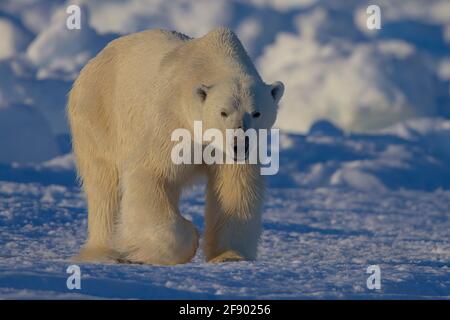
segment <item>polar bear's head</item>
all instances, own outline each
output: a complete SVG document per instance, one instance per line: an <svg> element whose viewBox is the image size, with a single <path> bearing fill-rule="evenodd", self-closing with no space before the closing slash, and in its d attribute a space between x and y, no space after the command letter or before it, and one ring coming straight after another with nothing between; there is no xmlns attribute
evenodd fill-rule
<svg viewBox="0 0 450 320"><path fill-rule="evenodd" d="M244 131L251 128L256 129L270 129L273 125L275 121L279 102L284 92L284 85L280 82L276 82L270 85L268 85L260 81L238 78L224 80L214 84L200 84L195 90L195 104L194 108L203 124L203 129L215 128L225 132L226 129L243 129Z"/></svg>
<svg viewBox="0 0 450 320"><path fill-rule="evenodd" d="M202 130L215 129L221 132L223 137L227 137L227 129L232 129L236 136L233 141L227 141L234 149L235 156L239 143L242 143L246 157L251 146L248 137L245 137L245 132L249 129L270 129L273 125L275 121L279 102L284 92L284 85L280 82L276 82L270 85L263 83L260 79L256 80L244 77L223 80L216 83L207 85L201 84L194 89L194 104L191 109L196 120L202 120Z"/></svg>

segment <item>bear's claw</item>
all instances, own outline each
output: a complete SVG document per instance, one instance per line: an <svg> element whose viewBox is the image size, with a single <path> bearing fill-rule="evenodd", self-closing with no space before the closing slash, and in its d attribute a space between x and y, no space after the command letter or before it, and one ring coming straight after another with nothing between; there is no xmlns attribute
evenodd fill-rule
<svg viewBox="0 0 450 320"><path fill-rule="evenodd" d="M117 263L118 253L111 249L103 247L95 247L85 246L80 250L79 254L69 259L74 262L85 263L93 263L110 264Z"/></svg>
<svg viewBox="0 0 450 320"><path fill-rule="evenodd" d="M233 262L243 261L245 260L243 256L236 252L232 250L228 250L216 257L208 261L210 263L214 263Z"/></svg>

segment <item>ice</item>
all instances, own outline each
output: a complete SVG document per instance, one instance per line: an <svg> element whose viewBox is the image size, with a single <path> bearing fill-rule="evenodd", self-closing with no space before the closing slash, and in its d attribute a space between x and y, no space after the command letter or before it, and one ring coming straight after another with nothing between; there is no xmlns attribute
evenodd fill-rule
<svg viewBox="0 0 450 320"><path fill-rule="evenodd" d="M424 118L399 123L389 128L367 134L355 133L344 134L334 125L325 121L321 120L314 124L306 135L297 134L285 135L281 142L282 150L280 156L280 171L278 175L270 178L269 183L273 186L279 187L324 186L339 186L368 191L372 189L377 191L405 189L436 190L440 188L448 189L450 185L450 142L449 120L436 118Z"/></svg>
<svg viewBox="0 0 450 320"><path fill-rule="evenodd" d="M39 162L54 158L59 152L55 138L47 122L33 107L21 105L13 105L6 107L0 107L0 163L23 162Z"/></svg>
<svg viewBox="0 0 450 320"><path fill-rule="evenodd" d="M280 108L277 124L280 128L293 132L305 132L317 119L328 118L347 130L366 131L383 128L401 120L417 117L438 115L437 96L441 95L435 75L426 67L427 63L421 55L417 53L414 47L404 42L397 40L382 41L352 46L348 43L342 42L320 44L319 42L293 34L282 33L278 35L274 44L268 47L263 55L258 61L258 65L264 77L269 80L284 79L286 86L286 93Z"/></svg>
<svg viewBox="0 0 450 320"><path fill-rule="evenodd" d="M191 263L175 266L117 265L95 265L81 264L81 290L67 290L67 266L74 264L69 260L81 246L86 230L86 205L78 188L1 182L0 190L0 224L2 255L0 262L0 297L8 299L36 298L41 299L116 298L151 299L271 299L349 299L386 299L450 298L450 280L449 276L450 244L448 232L450 217L450 192L398 191L387 193L352 191L334 188L302 189L270 189L264 206L263 227L259 258L254 262L243 262L214 265L204 263L201 249ZM181 202L181 211L192 216L194 223L203 231L203 188L195 188L186 194ZM381 290L369 290L366 286L368 265L378 265L381 270ZM12 212L4 217L3 212Z"/></svg>
<svg viewBox="0 0 450 320"><path fill-rule="evenodd" d="M0 32L2 39L0 43L0 60L5 60L3 59L9 58L23 51L27 46L32 39L32 36L30 32L21 26L19 22L9 18L2 17L0 11Z"/></svg>
<svg viewBox="0 0 450 320"><path fill-rule="evenodd" d="M81 12L81 29L75 29L71 30L66 27L66 20L68 16L64 7L57 11L52 18L49 27L43 30L34 40L27 49L26 56L38 69L37 79L74 79L83 66L114 37L110 35L104 36L98 35L96 31L89 25L89 11L86 6L80 6Z"/></svg>

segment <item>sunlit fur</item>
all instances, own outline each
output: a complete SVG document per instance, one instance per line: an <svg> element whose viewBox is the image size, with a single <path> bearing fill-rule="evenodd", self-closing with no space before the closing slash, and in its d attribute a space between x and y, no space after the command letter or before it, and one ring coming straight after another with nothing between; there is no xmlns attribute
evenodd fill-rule
<svg viewBox="0 0 450 320"><path fill-rule="evenodd" d="M261 114L260 118L248 120L247 125L254 128L270 128L275 121L277 104L283 93L283 84L266 85L261 79L235 34L224 28L219 28L198 39L193 39L176 32L152 30L126 36L113 41L86 65L75 82L69 97L68 111L78 172L88 201L88 239L75 260L89 262L104 262L127 261L139 263L169 265L189 262L196 253L199 236L193 224L181 216L178 205L182 190L200 175L207 176L205 254L207 261L218 262L233 259L255 259L261 221L261 208L265 184L257 165L174 165L170 158L171 150L174 145L170 138L173 130L179 128L192 129L194 120L201 120L207 127L215 127L221 130L237 127L257 109ZM208 88L205 101L197 90L202 84ZM222 108L230 109L230 116L225 119L219 115Z"/></svg>

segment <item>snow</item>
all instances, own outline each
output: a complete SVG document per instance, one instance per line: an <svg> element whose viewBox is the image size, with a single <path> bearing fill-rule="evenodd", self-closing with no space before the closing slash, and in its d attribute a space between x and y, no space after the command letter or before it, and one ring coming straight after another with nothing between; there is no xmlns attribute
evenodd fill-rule
<svg viewBox="0 0 450 320"><path fill-rule="evenodd" d="M258 6L266 7L268 6L281 11L286 11L292 9L307 7L312 5L318 1L316 0L252 0L248 1Z"/></svg>
<svg viewBox="0 0 450 320"><path fill-rule="evenodd" d="M450 279L449 275L450 247L448 231L450 214L450 194L447 190L431 193L420 191L401 191L386 193L369 193L331 188L305 189L270 189L265 207L264 225L259 258L256 262L244 262L216 265L204 264L201 251L190 264L170 267L133 265L81 265L81 290L70 291L66 287L66 268L73 263L67 260L76 253L85 235L86 226L85 201L77 188L61 186L5 182L0 185L0 221L2 256L0 260L0 296L6 298L144 298L148 299L163 298L217 299L232 298L313 298L450 298ZM192 219L199 228L203 230L203 188L197 186L183 197L181 211ZM370 291L366 286L366 270L369 265L380 265L382 282L381 290Z"/></svg>
<svg viewBox="0 0 450 320"><path fill-rule="evenodd" d="M0 136L0 162L8 163L13 162L39 162L53 158L60 153L54 135L53 135L47 122L33 107L21 105L16 105L7 107L0 107L0 126L2 134ZM27 148L22 147L27 144Z"/></svg>
<svg viewBox="0 0 450 320"><path fill-rule="evenodd" d="M167 28L177 30L184 30L184 33L194 36L201 36L213 28L227 23L229 18L230 6L229 1L223 0L212 1L204 0L193 1L179 0L170 1L154 0L146 0L116 1L114 2L102 0L100 1L90 2L85 4L92 10L92 26L101 33L112 32L121 34L135 32L151 28ZM206 10L209 14L204 14Z"/></svg>
<svg viewBox="0 0 450 320"><path fill-rule="evenodd" d="M0 60L2 60L11 57L25 49L31 40L32 38L31 34L17 23L13 23L12 19L5 18L0 16L0 33L2 36L2 40L0 43Z"/></svg>
<svg viewBox="0 0 450 320"><path fill-rule="evenodd" d="M369 31L366 27L366 9L369 2L357 0L237 0L225 1L155 0L105 1L3 0L0 7L0 298L12 299L121 298L368 298L450 298L450 107L450 4L448 0L381 0L382 29ZM66 95L83 65L110 41L120 35L152 28L174 29L196 37L222 24L236 30L266 82L283 81L286 87L276 126L281 128L280 173L268 178L268 196L264 209L264 228L258 261L211 265L203 262L201 250L190 264L170 267L131 265L82 265L82 291L66 290L66 267L85 239L87 211L84 197L76 181L74 156L70 152L70 137L65 113ZM186 192L181 203L181 212L203 230L203 185ZM69 30L65 28L66 6L76 3L82 7L82 30ZM374 264L381 266L382 289L372 291L366 288L367 267Z"/></svg>
<svg viewBox="0 0 450 320"><path fill-rule="evenodd" d="M19 18L23 25L34 34L37 34L48 27L48 23L56 10L66 1L62 0L25 0L21 1L9 0L1 1L0 7L0 11L3 11L12 16Z"/></svg>
<svg viewBox="0 0 450 320"><path fill-rule="evenodd" d="M257 62L264 77L271 80L278 79L282 73L287 86L286 94L283 99L277 123L280 128L294 132L305 132L314 121L323 118L332 119L339 125L348 130L368 131L388 126L402 119L437 115L437 77L425 67L427 63L421 55L415 52L414 46L399 40L390 40L354 45L344 42L327 42L323 44L310 38L309 32L315 32L320 27L309 19L302 22L309 26L304 37L294 34L280 33L273 44L266 48L264 55ZM328 16L322 11L317 11L319 21L329 21Z"/></svg>
<svg viewBox="0 0 450 320"><path fill-rule="evenodd" d="M48 123L54 136L68 132L68 126L65 112L66 96L71 86L71 82L63 80L48 79L46 80L38 80L34 78L35 72L30 64L26 62L20 57L0 61L0 107L5 107L14 108L15 105L27 105L34 108L37 122L41 121L37 118L44 117ZM29 147L29 144L17 145L17 146L25 149ZM0 127L0 135L4 136L8 133L2 131L2 127ZM26 161L33 161L31 158ZM8 121L8 117L3 120Z"/></svg>
<svg viewBox="0 0 450 320"><path fill-rule="evenodd" d="M292 187L311 187L340 186L360 190L393 190L406 189L427 190L448 189L450 178L450 141L449 120L434 118L424 118L399 123L389 128L368 134L356 133L345 133L331 123L323 120L316 122L306 135L296 134L286 134L281 136L280 170L279 174L270 178L269 182L272 187L282 187L288 185Z"/></svg>
<svg viewBox="0 0 450 320"><path fill-rule="evenodd" d="M80 6L80 15L82 18L81 30L70 30L66 28L66 24L67 14L65 8L57 11L52 18L49 27L42 31L29 46L27 50L26 55L31 63L38 67L37 78L42 79L54 78L59 79L75 79L81 69L87 62L93 56L115 37L109 36L99 36L94 29L89 26L89 12L85 6Z"/></svg>
<svg viewBox="0 0 450 320"><path fill-rule="evenodd" d="M48 168L52 170L74 170L75 166L75 158L73 154L69 153L44 162L40 165L36 166L38 168Z"/></svg>

